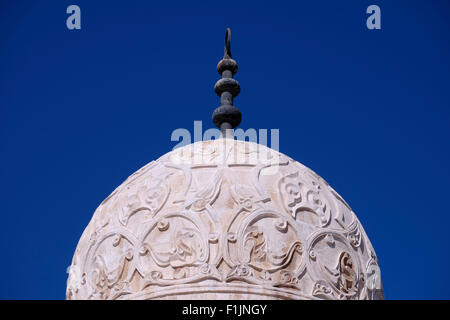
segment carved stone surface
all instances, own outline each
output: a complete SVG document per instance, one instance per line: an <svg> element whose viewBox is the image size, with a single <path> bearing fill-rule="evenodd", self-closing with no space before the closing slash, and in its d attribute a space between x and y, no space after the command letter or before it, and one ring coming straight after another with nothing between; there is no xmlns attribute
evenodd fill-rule
<svg viewBox="0 0 450 320"><path fill-rule="evenodd" d="M284 155L266 147L249 142L220 139L198 143L177 149L146 165L131 176L100 204L79 241L70 269L67 287L67 299L383 299L383 291L375 252L356 216L348 205L322 178L306 167Z"/></svg>

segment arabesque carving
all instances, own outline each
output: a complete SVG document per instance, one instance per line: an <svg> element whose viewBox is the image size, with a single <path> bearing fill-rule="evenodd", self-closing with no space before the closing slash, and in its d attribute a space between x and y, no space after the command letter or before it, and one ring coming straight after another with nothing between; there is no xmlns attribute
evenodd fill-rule
<svg viewBox="0 0 450 320"><path fill-rule="evenodd" d="M370 242L355 215L348 205L323 179L309 169L282 154L268 148L248 142L222 139L198 143L175 150L152 162L132 175L99 206L79 242L69 273L67 292L67 299L120 299L187 298L202 299L207 292L209 298L225 299L238 297L273 299L376 299L383 298L378 262Z"/></svg>

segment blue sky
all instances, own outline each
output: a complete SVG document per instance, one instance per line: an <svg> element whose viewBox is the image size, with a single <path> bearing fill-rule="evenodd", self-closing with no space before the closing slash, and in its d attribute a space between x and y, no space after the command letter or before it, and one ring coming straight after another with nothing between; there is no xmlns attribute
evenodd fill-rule
<svg viewBox="0 0 450 320"><path fill-rule="evenodd" d="M212 88L219 77L215 68L223 53L223 37L226 26L232 29L232 55L238 62L241 93L234 103L244 113L241 128L280 128L280 151L318 172L350 204L362 223L378 255L387 299L450 299L449 209L450 149L450 7L448 1L256 1L169 1L10 1L0 1L0 117L1 273L0 299L64 299L67 273L77 242L96 207L128 176L147 163L171 150L176 143L169 140L175 128L193 129L193 120L202 120L204 129L212 127L211 113L220 103ZM82 13L81 30L69 31L66 27L66 8L71 4L79 5ZM365 9L373 3L381 7L381 30L367 30Z"/></svg>

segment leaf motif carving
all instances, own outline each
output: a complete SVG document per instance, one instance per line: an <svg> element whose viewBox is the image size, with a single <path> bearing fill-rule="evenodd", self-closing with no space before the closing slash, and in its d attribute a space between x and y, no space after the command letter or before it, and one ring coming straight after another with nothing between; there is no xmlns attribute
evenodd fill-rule
<svg viewBox="0 0 450 320"><path fill-rule="evenodd" d="M315 224L324 227L329 223L331 216L331 210L330 203L322 191L320 184L314 181L309 183L300 179L300 175L298 171L287 175L280 179L278 186L280 195L281 195L285 209L294 219L301 213L317 216Z"/></svg>

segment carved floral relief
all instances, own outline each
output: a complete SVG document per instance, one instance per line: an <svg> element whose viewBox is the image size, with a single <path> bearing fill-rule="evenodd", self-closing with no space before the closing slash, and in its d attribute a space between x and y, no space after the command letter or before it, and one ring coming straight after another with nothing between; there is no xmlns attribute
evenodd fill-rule
<svg viewBox="0 0 450 320"><path fill-rule="evenodd" d="M195 293L198 284L212 292L250 292L270 297L304 299L373 299L382 297L382 289L377 260L369 241L354 213L341 197L322 179L309 169L287 157L267 148L240 141L228 142L225 147L220 139L178 149L149 164L131 176L101 204L79 242L69 273L67 292L67 299L127 299L157 297L171 294L172 299ZM262 159L257 158L260 153L266 154Z"/></svg>

